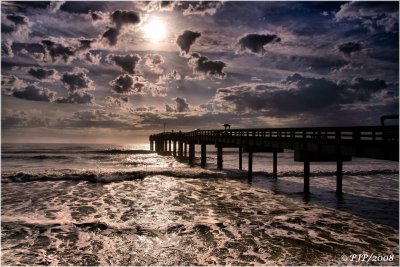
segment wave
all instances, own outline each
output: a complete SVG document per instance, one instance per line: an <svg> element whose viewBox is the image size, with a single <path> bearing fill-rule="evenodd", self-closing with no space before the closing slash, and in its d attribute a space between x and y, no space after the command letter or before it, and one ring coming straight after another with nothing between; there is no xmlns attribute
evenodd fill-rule
<svg viewBox="0 0 400 267"><path fill-rule="evenodd" d="M2 158L6 157L10 157L6 155L13 154L44 154L42 153L49 154L151 154L155 153L155 152L147 150L131 150L117 149L95 150L87 150L79 151L69 149L61 150L51 150L42 149L38 150L24 150L6 151L2 151Z"/></svg>
<svg viewBox="0 0 400 267"><path fill-rule="evenodd" d="M99 171L89 171L75 172L70 170L66 172L61 171L52 173L27 173L23 172L13 173L2 173L2 183L16 182L18 183L38 181L85 181L95 183L106 183L126 181L141 179L151 176L158 175L179 178L222 178L243 179L247 179L247 171L243 170L235 170L231 169L222 171L196 168L162 169L159 168L155 169L138 170L122 172L124 171L105 172ZM398 174L399 170L386 169L381 170L353 171L347 171L343 172L343 175L348 176L364 176L379 175ZM285 177L303 177L303 171L288 171L286 172L278 172L278 176ZM325 171L316 171L309 174L313 177L335 176L337 172ZM253 172L253 176L271 176L273 173L261 171Z"/></svg>
<svg viewBox="0 0 400 267"><path fill-rule="evenodd" d="M180 178L224 178L228 177L226 172L197 169L183 168L178 170L164 169L144 170L121 172L122 171L108 172L97 172L93 171L77 172L67 172L45 173L30 173L20 172L16 173L2 174L2 183L16 182L18 183L38 181L85 181L95 183L107 183L125 181L143 179L149 176L154 176L159 175Z"/></svg>
<svg viewBox="0 0 400 267"><path fill-rule="evenodd" d="M59 155L43 155L29 156L25 156L7 155L2 155L1 158L4 159L11 159L30 160L60 160L71 159L72 157L65 156Z"/></svg>

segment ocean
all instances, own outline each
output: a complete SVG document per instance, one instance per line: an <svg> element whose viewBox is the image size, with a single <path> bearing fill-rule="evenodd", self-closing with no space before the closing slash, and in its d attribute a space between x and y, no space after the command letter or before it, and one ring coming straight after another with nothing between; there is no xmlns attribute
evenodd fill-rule
<svg viewBox="0 0 400 267"><path fill-rule="evenodd" d="M247 181L247 154L244 153L243 171L238 170L237 150L224 149L224 171L217 170L215 148L208 146L206 169L200 168L198 146L196 153L196 165L192 167L169 156L161 156L149 151L149 144L135 145L35 144L2 144L1 223L1 264L6 265L366 265L399 265L399 173L398 162L356 158L344 163L343 198L338 198L335 193L335 163L311 163L310 197L303 196L303 165L293 161L293 151L286 151L278 155L278 180L272 179L272 155L265 153L254 153L254 177L251 185Z"/></svg>

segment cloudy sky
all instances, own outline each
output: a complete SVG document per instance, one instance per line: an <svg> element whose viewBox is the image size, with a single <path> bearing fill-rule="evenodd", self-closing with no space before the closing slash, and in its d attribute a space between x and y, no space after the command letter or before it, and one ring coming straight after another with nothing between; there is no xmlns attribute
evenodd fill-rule
<svg viewBox="0 0 400 267"><path fill-rule="evenodd" d="M222 123L231 123L233 127L266 127L378 125L380 115L399 113L399 43L398 2L159 2L12 2L2 1L1 30L1 90L2 142L87 142L120 143L146 140L148 134L162 131L164 122L167 130L182 130L222 128Z"/></svg>

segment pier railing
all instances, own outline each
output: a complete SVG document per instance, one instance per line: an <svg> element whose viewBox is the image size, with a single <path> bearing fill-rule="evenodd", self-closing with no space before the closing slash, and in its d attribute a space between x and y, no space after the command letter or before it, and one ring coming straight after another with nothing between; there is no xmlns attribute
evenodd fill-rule
<svg viewBox="0 0 400 267"><path fill-rule="evenodd" d="M314 141L318 140L347 141L369 141L398 142L399 138L399 130L398 126L363 126L359 127L324 127L302 128L275 128L253 129L240 129L218 130L197 130L189 132L171 132L159 133L149 137L155 139L168 137L173 139L178 138L185 138L189 139L205 137L217 139L221 137L257 138L264 138L300 140L305 140L309 139Z"/></svg>

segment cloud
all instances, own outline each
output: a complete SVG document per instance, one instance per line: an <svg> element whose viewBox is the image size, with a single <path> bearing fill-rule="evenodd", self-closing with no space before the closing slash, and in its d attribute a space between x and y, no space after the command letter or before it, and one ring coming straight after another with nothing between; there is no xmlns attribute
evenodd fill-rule
<svg viewBox="0 0 400 267"><path fill-rule="evenodd" d="M222 79L226 77L226 73L223 72L223 70L226 66L225 62L219 61L210 61L208 57L200 55L199 53L192 53L189 61L189 65L193 67L194 72L200 73L206 75L210 75L217 78Z"/></svg>
<svg viewBox="0 0 400 267"><path fill-rule="evenodd" d="M201 1L197 2L188 2L189 5L188 8L183 11L183 15L187 16L190 15L203 15L207 14L210 15L214 15L217 11L223 4L223 2L219 1Z"/></svg>
<svg viewBox="0 0 400 267"><path fill-rule="evenodd" d="M97 42L96 41L96 39L88 39L82 38L78 40L80 44L80 47L79 48L83 50L87 50L91 48L93 43Z"/></svg>
<svg viewBox="0 0 400 267"><path fill-rule="evenodd" d="M180 49L182 54L186 53L187 54L188 54L191 47L194 43L196 39L200 37L201 35L200 33L187 30L181 35L179 35L176 42Z"/></svg>
<svg viewBox="0 0 400 267"><path fill-rule="evenodd" d="M58 59L60 58L64 60L64 62L69 62L71 58L75 57L76 50L74 47L68 46L63 45L65 44L60 44L56 43L53 41L46 39L47 40L42 40L42 43L45 47L47 52L50 56L54 62Z"/></svg>
<svg viewBox="0 0 400 267"><path fill-rule="evenodd" d="M129 54L124 56L122 55L117 55L111 54L108 56L108 60L113 63L124 71L130 74L135 74L136 72L136 68L141 59L141 57L137 54Z"/></svg>
<svg viewBox="0 0 400 267"><path fill-rule="evenodd" d="M3 92L7 95L11 95L13 91L21 89L27 86L27 83L16 76L15 75L5 76L7 75L2 75L1 78L1 88Z"/></svg>
<svg viewBox="0 0 400 267"><path fill-rule="evenodd" d="M394 31L398 32L398 15L399 7L397 3L393 2L369 2L356 1L345 3L341 6L339 11L335 13L335 20L338 22L345 20L350 21L359 21L361 26L367 28L371 31L375 31L378 27L383 27L386 32Z"/></svg>
<svg viewBox="0 0 400 267"><path fill-rule="evenodd" d="M147 54L146 56L145 54L144 61L145 65L153 72L159 74L161 74L163 71L164 70L160 68L160 65L164 63L164 60L162 56L157 54Z"/></svg>
<svg viewBox="0 0 400 267"><path fill-rule="evenodd" d="M128 111L132 110L131 109L129 102L129 98L126 96L112 97L114 96L106 96L105 99L105 103L107 107L117 107L124 110Z"/></svg>
<svg viewBox="0 0 400 267"><path fill-rule="evenodd" d="M93 81L89 79L85 72L83 71L76 71L74 72L67 72L63 74L61 80L67 87L70 92L73 92L77 90L83 90L81 89L90 90L94 90L93 85Z"/></svg>
<svg viewBox="0 0 400 267"><path fill-rule="evenodd" d="M86 52L85 57L86 60L92 64L97 65L100 63L101 59L101 55L99 54L95 55L89 51L90 52Z"/></svg>
<svg viewBox="0 0 400 267"><path fill-rule="evenodd" d="M76 1L70 2L66 1L58 8L62 11L63 11L71 13L82 14L87 14L94 11L105 11L107 6L107 2L97 1Z"/></svg>
<svg viewBox="0 0 400 267"><path fill-rule="evenodd" d="M12 48L12 42L7 40L1 42L1 55L4 56L12 58L14 56Z"/></svg>
<svg viewBox="0 0 400 267"><path fill-rule="evenodd" d="M20 15L15 15L11 14L13 15L8 15L6 16L8 20L9 20L14 23L14 25L18 27L18 26L23 25L28 25L29 23L29 21L27 17Z"/></svg>
<svg viewBox="0 0 400 267"><path fill-rule="evenodd" d="M111 27L110 27L103 33L102 37L107 39L109 45L111 46L115 46L117 43L118 42L119 30L115 28Z"/></svg>
<svg viewBox="0 0 400 267"><path fill-rule="evenodd" d="M95 102L95 100L94 95L85 91L74 91L69 93L67 97L61 97L56 99L55 101L56 103L71 104L94 104Z"/></svg>
<svg viewBox="0 0 400 267"><path fill-rule="evenodd" d="M40 80L42 80L46 79L50 77L54 77L56 75L57 71L53 69L37 68L35 68L31 67L28 71L29 74L36 78Z"/></svg>
<svg viewBox="0 0 400 267"><path fill-rule="evenodd" d="M54 99L56 93L47 89L39 87L36 85L29 85L25 87L24 88L13 91L11 95L17 98L34 101L52 102Z"/></svg>
<svg viewBox="0 0 400 267"><path fill-rule="evenodd" d="M128 24L136 24L140 23L140 17L138 13L134 11L121 10L117 10L113 12L110 17L112 21L116 24L117 29L120 29L123 25Z"/></svg>
<svg viewBox="0 0 400 267"><path fill-rule="evenodd" d="M343 43L339 45L338 46L338 50L344 54L345 55L349 57L354 53L362 50L362 47L360 43L356 42L346 42L348 43Z"/></svg>
<svg viewBox="0 0 400 267"><path fill-rule="evenodd" d="M266 50L265 51L264 46L270 43L274 43L282 41L281 40L277 35L273 34L248 34L242 38L237 42L240 47L239 51L249 51L255 54L261 55L261 56L265 54Z"/></svg>
<svg viewBox="0 0 400 267"><path fill-rule="evenodd" d="M185 98L177 97L172 99L175 103L175 108L174 108L167 104L165 106L166 112L170 113L171 112L186 112L190 111L189 106Z"/></svg>
<svg viewBox="0 0 400 267"><path fill-rule="evenodd" d="M185 112L189 111L189 104L187 103L185 98L175 97L177 98L173 99L176 103L176 108L177 112Z"/></svg>
<svg viewBox="0 0 400 267"><path fill-rule="evenodd" d="M279 82L271 83L246 83L225 88L218 89L217 93L212 101L213 107L226 112L257 112L261 114L273 116L295 116L299 114L307 113L317 116L326 112L340 110L341 105L350 103L365 102L371 100L373 95L387 89L387 84L382 80L368 80L361 78L356 78L350 83L345 81L335 82L322 78L317 78L305 77L298 74L294 74Z"/></svg>
<svg viewBox="0 0 400 267"><path fill-rule="evenodd" d="M120 75L109 83L113 92L120 94L129 95L141 95L150 94L153 96L165 96L166 92L165 93L165 88L151 83L141 76L132 76L128 74Z"/></svg>

